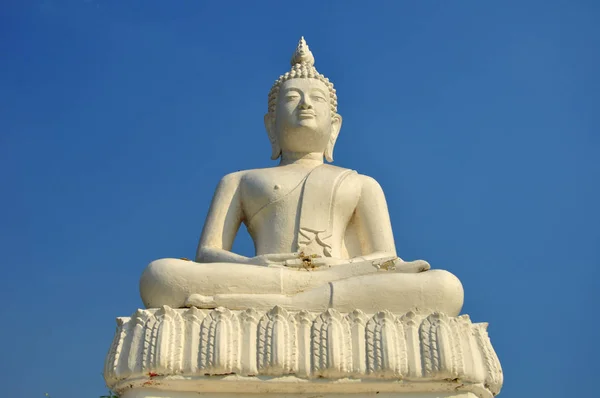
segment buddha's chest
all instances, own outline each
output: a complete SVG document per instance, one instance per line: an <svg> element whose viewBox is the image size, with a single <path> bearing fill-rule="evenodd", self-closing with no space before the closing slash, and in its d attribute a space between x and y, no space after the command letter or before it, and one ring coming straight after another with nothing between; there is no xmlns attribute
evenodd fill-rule
<svg viewBox="0 0 600 398"><path fill-rule="evenodd" d="M301 199L303 184L310 171L292 171L276 172L270 171L262 173L256 173L246 176L242 182L241 187L243 210L247 222L252 219L259 213L277 212L273 216L281 217L287 214L290 215L295 212Z"/></svg>
<svg viewBox="0 0 600 398"><path fill-rule="evenodd" d="M325 217L336 216L346 220L352 214L358 201L360 190L351 182L352 178L347 178L343 184L335 184L334 180L312 178L307 185L307 181L311 174L311 170L296 170L274 169L266 172L247 175L243 180L240 188L241 192L244 217L247 223L251 223L255 218L264 221L274 222L280 225L287 220L295 222L303 207L302 205L310 202L312 204L309 209L304 209L304 212L309 211L316 217Z"/></svg>

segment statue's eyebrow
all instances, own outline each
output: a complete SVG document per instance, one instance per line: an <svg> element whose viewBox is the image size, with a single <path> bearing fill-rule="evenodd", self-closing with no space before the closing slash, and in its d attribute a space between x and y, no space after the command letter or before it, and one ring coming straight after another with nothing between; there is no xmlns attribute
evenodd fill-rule
<svg viewBox="0 0 600 398"><path fill-rule="evenodd" d="M323 96L327 97L327 93L323 90L319 88L314 88L310 91L313 92L317 91L320 92Z"/></svg>
<svg viewBox="0 0 600 398"><path fill-rule="evenodd" d="M285 94L291 91L298 92L296 93L302 94L302 92L299 88L293 87L289 87L284 90L284 94Z"/></svg>

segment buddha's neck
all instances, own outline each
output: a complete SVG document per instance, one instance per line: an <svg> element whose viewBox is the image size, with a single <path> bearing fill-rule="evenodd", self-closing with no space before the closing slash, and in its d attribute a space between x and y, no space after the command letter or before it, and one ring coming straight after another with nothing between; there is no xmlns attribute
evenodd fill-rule
<svg viewBox="0 0 600 398"><path fill-rule="evenodd" d="M318 165L323 164L323 153L315 152L310 153L302 152L287 152L283 151L281 157L280 166L283 166L292 164L311 165L317 166Z"/></svg>

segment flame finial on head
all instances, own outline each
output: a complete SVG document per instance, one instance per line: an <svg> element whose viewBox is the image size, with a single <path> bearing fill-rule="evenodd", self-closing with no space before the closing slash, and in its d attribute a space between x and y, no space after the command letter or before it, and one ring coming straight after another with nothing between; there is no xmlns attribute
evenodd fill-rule
<svg viewBox="0 0 600 398"><path fill-rule="evenodd" d="M314 66L315 59L306 42L303 36L301 37L291 60L292 69L279 77L273 85L269 93L268 100L268 109L269 113L274 113L277 101L277 97L281 86L285 81L295 78L311 78L316 79L324 83L329 90L330 98L330 107L332 114L337 113L337 95L332 83L324 76L318 72Z"/></svg>
<svg viewBox="0 0 600 398"><path fill-rule="evenodd" d="M313 67L315 61L314 57L307 44L303 36L299 39L299 42L290 62L292 67L296 64L306 63Z"/></svg>

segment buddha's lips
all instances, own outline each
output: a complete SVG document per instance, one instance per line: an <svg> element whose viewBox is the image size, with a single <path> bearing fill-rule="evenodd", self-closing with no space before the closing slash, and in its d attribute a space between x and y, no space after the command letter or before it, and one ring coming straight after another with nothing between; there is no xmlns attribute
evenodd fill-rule
<svg viewBox="0 0 600 398"><path fill-rule="evenodd" d="M312 111L302 111L298 113L298 117L301 118L312 118L316 116L314 112Z"/></svg>

